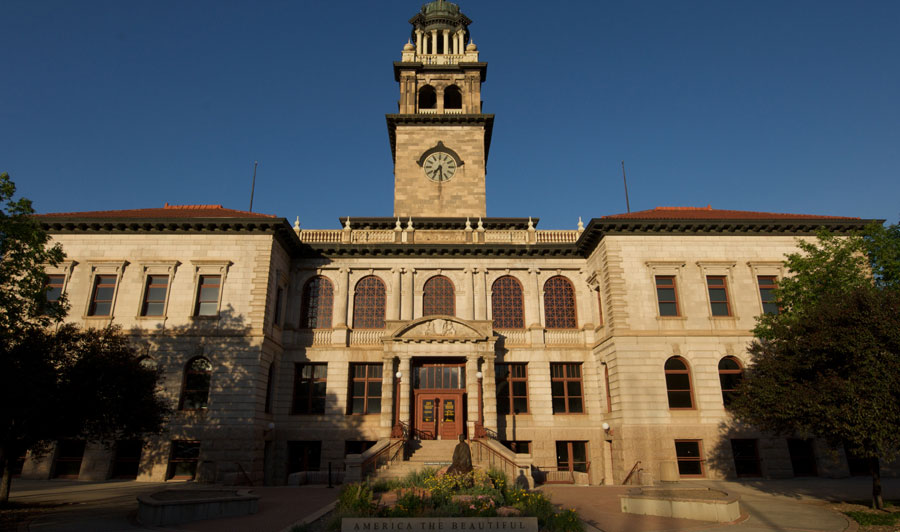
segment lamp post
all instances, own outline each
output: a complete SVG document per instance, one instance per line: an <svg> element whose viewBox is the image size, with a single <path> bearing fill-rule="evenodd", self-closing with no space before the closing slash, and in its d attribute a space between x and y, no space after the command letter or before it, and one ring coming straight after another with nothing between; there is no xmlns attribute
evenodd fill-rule
<svg viewBox="0 0 900 532"><path fill-rule="evenodd" d="M403 372L397 371L395 375L395 385L394 394L395 398L394 413L394 422L391 434L391 438L403 438L403 431L400 419L400 386Z"/></svg>
<svg viewBox="0 0 900 532"><path fill-rule="evenodd" d="M482 439L486 437L486 433L484 425L483 396L483 373L479 371L476 375L478 383L478 419L475 424L475 433L474 435L475 439Z"/></svg>

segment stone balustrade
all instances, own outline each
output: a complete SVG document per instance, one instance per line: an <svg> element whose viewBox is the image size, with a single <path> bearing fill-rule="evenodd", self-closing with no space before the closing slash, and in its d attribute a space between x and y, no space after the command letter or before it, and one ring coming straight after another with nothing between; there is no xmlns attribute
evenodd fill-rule
<svg viewBox="0 0 900 532"><path fill-rule="evenodd" d="M359 329L350 331L350 346L373 345L379 345L383 336L385 335L385 331L382 329Z"/></svg>
<svg viewBox="0 0 900 532"><path fill-rule="evenodd" d="M545 243L573 243L577 241L580 232L576 230L540 230L536 232L536 239L538 244Z"/></svg>
<svg viewBox="0 0 900 532"><path fill-rule="evenodd" d="M544 334L544 341L546 345L583 345L585 342L583 332L577 329L545 329Z"/></svg>
<svg viewBox="0 0 900 532"><path fill-rule="evenodd" d="M416 230L403 241L407 243L477 244L482 243L523 245L532 244L558 244L575 243L582 232L576 230L535 230L532 238L530 230L486 230L482 232L483 237L470 235L474 231L460 230ZM337 230L304 230L299 233L301 241L308 243L350 243L385 244L399 242L398 231L379 229L352 230L349 231Z"/></svg>

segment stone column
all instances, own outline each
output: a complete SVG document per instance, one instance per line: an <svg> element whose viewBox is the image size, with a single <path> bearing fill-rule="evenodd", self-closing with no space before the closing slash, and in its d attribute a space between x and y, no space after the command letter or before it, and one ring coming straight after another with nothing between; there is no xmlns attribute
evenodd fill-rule
<svg viewBox="0 0 900 532"><path fill-rule="evenodd" d="M392 427L394 419L396 402L394 380L395 380L394 371L394 361L393 357L386 357L383 359L382 380L382 384L380 426L384 428Z"/></svg>
<svg viewBox="0 0 900 532"><path fill-rule="evenodd" d="M413 280L415 269L413 268L401 268L403 275L401 305L401 315L400 319L405 320L409 320L413 319L413 305L414 301Z"/></svg>
<svg viewBox="0 0 900 532"><path fill-rule="evenodd" d="M339 270L338 284L335 296L335 313L334 317L336 322L335 328L348 328L348 314L349 280L350 268L342 267Z"/></svg>
<svg viewBox="0 0 900 532"><path fill-rule="evenodd" d="M475 433L475 424L478 419L478 397L479 399L477 372L479 371L478 364L479 356L476 354L471 354L466 356L466 383L468 418L467 425L467 434L470 439L474 437Z"/></svg>
<svg viewBox="0 0 900 532"><path fill-rule="evenodd" d="M438 44L437 29L433 29L431 32L430 43L431 41L431 54L438 54Z"/></svg>
<svg viewBox="0 0 900 532"><path fill-rule="evenodd" d="M528 270L529 277L529 281L525 288L525 309L526 313L525 318L526 326L531 329L534 328L541 328L540 305L541 289L539 276L540 268L532 268Z"/></svg>
<svg viewBox="0 0 900 532"><path fill-rule="evenodd" d="M449 38L450 30L448 29L444 29L443 32L443 46L444 54L449 54L450 52L450 42Z"/></svg>
<svg viewBox="0 0 900 532"><path fill-rule="evenodd" d="M392 276L391 297L388 303L387 314L387 320L396 320L400 319L401 297L401 269L396 267L391 269Z"/></svg>
<svg viewBox="0 0 900 532"><path fill-rule="evenodd" d="M475 315L474 308L475 301L474 294L475 285L474 285L473 268L464 268L465 278L465 288L467 293L462 310L461 316L466 319L473 320Z"/></svg>
<svg viewBox="0 0 900 532"><path fill-rule="evenodd" d="M475 272L473 293L474 301L474 320L487 320L486 303L487 299L485 274L486 274L488 270L484 268L476 268Z"/></svg>
<svg viewBox="0 0 900 532"><path fill-rule="evenodd" d="M399 371L402 373L400 389L400 421L406 423L413 427L410 408L411 398L410 396L412 388L411 355L401 355L399 359Z"/></svg>
<svg viewBox="0 0 900 532"><path fill-rule="evenodd" d="M497 431L498 427L496 391L496 381L494 364L495 356L491 353L487 353L483 355L483 360L481 369L483 376L484 425L486 429L493 431Z"/></svg>
<svg viewBox="0 0 900 532"><path fill-rule="evenodd" d="M416 45L416 53L418 54L422 54L423 52L423 33L421 30L417 29L415 31L417 40Z"/></svg>

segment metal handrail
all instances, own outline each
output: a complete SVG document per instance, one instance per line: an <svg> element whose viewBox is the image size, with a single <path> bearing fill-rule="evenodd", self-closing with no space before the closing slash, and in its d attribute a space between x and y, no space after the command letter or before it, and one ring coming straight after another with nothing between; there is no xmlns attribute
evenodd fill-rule
<svg viewBox="0 0 900 532"><path fill-rule="evenodd" d="M499 459L500 468L507 476L509 482L515 482L518 472L518 468L517 464L496 450L492 448L482 440L475 439L471 442L476 445L476 455L472 461L487 462L490 467L496 466L495 459ZM485 459L481 454L485 451L488 457Z"/></svg>
<svg viewBox="0 0 900 532"><path fill-rule="evenodd" d="M363 477L376 470L379 466L387 463L396 461L396 457L404 449L404 440L394 440L388 445L364 461L361 465L361 473Z"/></svg>
<svg viewBox="0 0 900 532"><path fill-rule="evenodd" d="M640 471L639 467L641 463L641 461L637 461L634 465L629 473L625 478L622 484L627 485L632 476L635 472Z"/></svg>
<svg viewBox="0 0 900 532"><path fill-rule="evenodd" d="M575 483L575 473L580 472L573 469L569 469L568 466L562 467L564 466L555 465L557 466L532 466L539 472L545 474L542 483L573 484ZM568 473L568 475L562 475L566 479L554 480L546 480L546 473ZM585 471L582 473L589 474L590 472L591 462L585 462Z"/></svg>

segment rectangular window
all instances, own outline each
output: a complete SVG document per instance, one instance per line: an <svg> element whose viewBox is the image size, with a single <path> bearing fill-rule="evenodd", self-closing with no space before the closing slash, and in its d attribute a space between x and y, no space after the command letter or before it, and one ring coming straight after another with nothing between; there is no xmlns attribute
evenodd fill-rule
<svg viewBox="0 0 900 532"><path fill-rule="evenodd" d="M325 414L326 390L327 364L320 363L318 364L296 364L294 385L293 414Z"/></svg>
<svg viewBox="0 0 900 532"><path fill-rule="evenodd" d="M91 300L88 312L88 316L110 316L116 287L117 275L96 275L94 281L94 286L92 292Z"/></svg>
<svg viewBox="0 0 900 532"><path fill-rule="evenodd" d="M756 477L761 476L761 469L756 439L732 439L731 443L736 473L738 477Z"/></svg>
<svg viewBox="0 0 900 532"><path fill-rule="evenodd" d="M760 297L762 305L763 313L768 314L779 314L779 307L775 297L775 289L777 285L777 278L774 276L758 276L758 284L760 292Z"/></svg>
<svg viewBox="0 0 900 532"><path fill-rule="evenodd" d="M282 287L278 287L276 293L275 307L274 314L274 321L276 325L280 326L282 323L282 309L283 293L284 291Z"/></svg>
<svg viewBox="0 0 900 532"><path fill-rule="evenodd" d="M168 289L169 279L168 275L148 275L145 288L144 297L141 310L141 316L163 316L165 312L165 306Z"/></svg>
<svg viewBox="0 0 900 532"><path fill-rule="evenodd" d="M587 450L587 442L583 441L556 441L557 465L557 471L573 471L586 473L588 471Z"/></svg>
<svg viewBox="0 0 900 532"><path fill-rule="evenodd" d="M62 295L65 279L65 275L48 275L48 279L46 291L46 298L48 302L55 302L59 300Z"/></svg>
<svg viewBox="0 0 900 532"><path fill-rule="evenodd" d="M701 477L705 476L702 455L701 440L675 440L675 447L678 465L679 474L683 477Z"/></svg>
<svg viewBox="0 0 900 532"><path fill-rule="evenodd" d="M527 365L523 363L513 364L495 364L496 378L496 389L498 405L498 414L504 415L528 413L527 380Z"/></svg>
<svg viewBox="0 0 900 532"><path fill-rule="evenodd" d="M604 321L603 320L603 310L602 299L601 294L599 289L597 290L598 312L598 326L603 325Z"/></svg>
<svg viewBox="0 0 900 532"><path fill-rule="evenodd" d="M138 475L139 471L139 464L143 447L143 441L139 440L121 440L116 442L111 478L131 479L135 479Z"/></svg>
<svg viewBox="0 0 900 532"><path fill-rule="evenodd" d="M54 462L54 478L60 478L77 479L79 476L84 454L86 442L83 440L61 440L57 443L56 456Z"/></svg>
<svg viewBox="0 0 900 532"><path fill-rule="evenodd" d="M214 316L218 315L220 289L221 287L221 276L217 275L201 275L200 274L197 295L195 316Z"/></svg>
<svg viewBox="0 0 900 532"><path fill-rule="evenodd" d="M607 413L612 412L611 395L608 365L604 364L604 375L606 395L606 403Z"/></svg>
<svg viewBox="0 0 900 532"><path fill-rule="evenodd" d="M728 298L726 279L724 276L707 276L707 282L711 312L712 316L717 317L727 317L732 315Z"/></svg>
<svg viewBox="0 0 900 532"><path fill-rule="evenodd" d="M817 472L816 459L812 439L801 439L791 438L787 440L789 452L794 477L817 476Z"/></svg>
<svg viewBox="0 0 900 532"><path fill-rule="evenodd" d="M659 315L663 317L679 316L679 310L677 300L676 282L674 276L656 276L655 281L659 310Z"/></svg>
<svg viewBox="0 0 900 532"><path fill-rule="evenodd" d="M349 454L361 454L365 452L370 448L374 446L378 442L373 441L347 440L345 443L345 456Z"/></svg>
<svg viewBox="0 0 900 532"><path fill-rule="evenodd" d="M373 414L381 412L382 376L382 364L351 364L351 393L349 414Z"/></svg>
<svg viewBox="0 0 900 532"><path fill-rule="evenodd" d="M552 405L554 414L571 413L583 413L581 363L550 363L551 375Z"/></svg>
<svg viewBox="0 0 900 532"><path fill-rule="evenodd" d="M200 451L200 441L195 441L174 440L172 444L168 470L167 475L167 479L179 479L183 480L195 478Z"/></svg>

